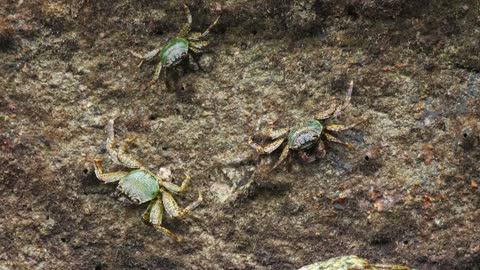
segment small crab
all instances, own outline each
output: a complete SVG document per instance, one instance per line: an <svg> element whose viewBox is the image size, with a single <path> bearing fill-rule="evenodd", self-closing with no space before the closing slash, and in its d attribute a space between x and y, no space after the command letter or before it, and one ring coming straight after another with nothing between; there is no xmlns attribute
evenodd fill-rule
<svg viewBox="0 0 480 270"><path fill-rule="evenodd" d="M271 130L267 136L272 142L263 147L254 141L253 136L249 137L248 144L260 154L270 154L277 149L287 140L287 143L283 149L279 159L273 167L272 170L276 168L287 156L291 150L297 151L301 159L306 162L312 162L317 158L322 157L326 154L326 150L324 140L343 145L351 149L354 148L352 144L340 141L329 132L339 132L350 129L361 122L346 126L334 124L327 125L323 125L321 121L340 115L345 108L349 106L353 87L353 81L352 81L347 92L346 99L343 105L338 106L335 104L327 110L317 114L314 119L307 120L291 128L285 128L277 130Z"/></svg>
<svg viewBox="0 0 480 270"><path fill-rule="evenodd" d="M208 28L203 33L197 32L190 33L192 21L192 17L188 6L181 0L183 6L187 17L187 22L175 37L171 39L164 45L143 55L130 51L134 56L141 59L139 66L140 68L145 61L149 61L155 58L159 60L157 65L155 71L151 84L155 83L159 79L163 67L167 68L178 65L186 58L188 58L190 52L197 53L201 53L203 48L208 45L207 41L203 40L209 33L212 28L216 25L220 17L219 15Z"/></svg>
<svg viewBox="0 0 480 270"><path fill-rule="evenodd" d="M121 171L104 173L101 166L101 159L98 158L94 159L94 165L96 177L100 180L106 183L118 182L118 190L130 201L137 204L142 204L146 202L151 202L144 213L143 218L146 222L152 224L154 228L166 234L178 242L183 241L183 238L176 235L166 228L161 226L164 209L170 218L181 218L193 210L201 203L203 199L200 192L197 200L183 209L178 206L172 194L179 194L185 191L190 181L188 174L180 187L169 181L168 177L154 174L147 169L138 161L126 153L126 149L125 145L121 146L117 149L114 149L115 144L114 133L114 121L112 118L107 126L108 137L106 141L106 145L107 151L114 163L133 169L130 171Z"/></svg>
<svg viewBox="0 0 480 270"><path fill-rule="evenodd" d="M367 260L354 255L336 257L323 261L304 266L297 270L411 270L408 267L399 265L389 264L372 264Z"/></svg>

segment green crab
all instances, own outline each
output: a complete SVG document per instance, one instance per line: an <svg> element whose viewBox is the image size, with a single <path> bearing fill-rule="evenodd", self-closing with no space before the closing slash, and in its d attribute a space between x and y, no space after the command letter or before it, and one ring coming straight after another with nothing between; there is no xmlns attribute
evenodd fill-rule
<svg viewBox="0 0 480 270"><path fill-rule="evenodd" d="M330 132L340 132L350 129L361 122L346 126L334 124L324 125L320 121L335 117L341 114L343 110L349 106L353 89L353 80L349 86L344 104L337 106L334 102L333 106L325 111L318 113L314 118L302 122L291 128L284 128L277 130L270 130L266 137L274 141L264 146L260 145L254 141L253 136L249 137L248 142L251 147L261 154L270 154L280 147L286 140L287 142L281 153L280 158L273 167L272 170L276 168L287 156L290 151L297 151L301 159L308 163L313 161L320 157L322 157L326 154L326 150L324 140L335 143L340 144L352 149L353 145L342 141L333 136Z"/></svg>
<svg viewBox="0 0 480 270"><path fill-rule="evenodd" d="M143 219L159 231L164 233L178 242L184 241L183 239L161 225L164 209L168 216L174 218L181 218L197 207L203 200L201 193L199 192L198 199L183 209L178 206L172 194L179 194L184 192L188 186L191 179L188 174L180 186L173 184L168 177L153 174L138 161L126 153L126 146L122 145L117 149L115 149L114 127L114 121L112 118L107 125L107 130L108 136L106 142L107 151L114 163L133 169L129 171L121 171L106 173L103 172L100 158L94 158L94 166L96 177L105 183L118 182L118 190L130 201L136 204L150 203L143 215Z"/></svg>
<svg viewBox="0 0 480 270"><path fill-rule="evenodd" d="M151 84L155 83L159 78L163 68L168 68L177 65L187 58L191 52L196 53L201 53L203 48L208 45L207 41L203 40L209 33L212 28L216 25L220 17L219 15L208 28L203 33L197 32L190 33L192 21L192 17L188 7L183 0L180 1L183 6L187 17L187 21L177 35L161 47L149 52L144 55L131 51L130 52L136 57L142 59L138 66L141 67L144 62L154 59L158 59L158 63L156 67L155 72Z"/></svg>
<svg viewBox="0 0 480 270"><path fill-rule="evenodd" d="M368 260L352 255L344 256L332 258L325 261L319 262L299 268L298 270L411 270L408 267L399 265L385 264L370 264Z"/></svg>

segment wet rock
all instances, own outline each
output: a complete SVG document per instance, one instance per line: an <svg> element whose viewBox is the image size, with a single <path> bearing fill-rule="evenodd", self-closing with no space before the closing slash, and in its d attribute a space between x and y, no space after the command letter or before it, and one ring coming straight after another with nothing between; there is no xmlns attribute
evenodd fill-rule
<svg viewBox="0 0 480 270"><path fill-rule="evenodd" d="M210 186L209 190L212 195L215 199L217 203L223 203L227 202L230 199L232 195L235 190L235 188L226 184L222 183L214 183Z"/></svg>
<svg viewBox="0 0 480 270"><path fill-rule="evenodd" d="M376 173L380 168L382 165L381 161L382 159L382 150L380 146L373 146L364 150L358 154L356 158L354 163L357 168L365 174L368 175L372 175Z"/></svg>
<svg viewBox="0 0 480 270"><path fill-rule="evenodd" d="M186 20L180 1L63 1L2 1L0 15L7 29L1 44L0 111L0 268L67 268L84 264L86 268L203 269L294 269L325 257L357 254L373 262L398 262L424 269L474 269L478 264L478 219L479 147L478 124L479 101L478 52L478 0L452 1L307 0L198 1L186 1L193 14L192 31L203 31L218 12L222 17L206 39L210 42L208 53L201 54L198 66L180 65L171 76L170 92L163 82L149 85L156 63L146 63L140 68L128 50L148 52L176 35ZM174 168L192 175L191 185L183 195L174 195L180 207L186 207L201 191L206 198L199 208L181 220L165 218L162 224L187 238L184 244L176 244L141 220L146 206L121 205L113 195L117 186L98 182L89 164L93 157L105 155L105 122L118 112L124 116L118 124L118 144L131 135L139 139L126 150L155 172L160 168ZM281 151L259 156L248 146L248 136L267 133L270 127L279 128L295 125L342 99L349 80L355 84L350 107L338 117L328 120L326 124L349 124L368 114L369 121L335 137L355 145L353 151L331 144L325 156L305 165L293 153L275 170L271 170ZM128 170L105 160L105 172ZM259 135L258 143L270 142ZM161 172L167 180L171 173Z"/></svg>
<svg viewBox="0 0 480 270"><path fill-rule="evenodd" d="M312 0L295 0L291 9L287 14L287 18L286 21L287 27L292 34L298 35L301 33L309 32L318 22L317 16L314 7L316 1Z"/></svg>
<svg viewBox="0 0 480 270"><path fill-rule="evenodd" d="M6 52L6 51L14 49L16 44L15 35L14 36L15 33L13 27L8 23L2 20L0 20L0 52Z"/></svg>
<svg viewBox="0 0 480 270"><path fill-rule="evenodd" d="M465 127L461 132L459 137L458 144L464 152L469 152L477 149L479 139L479 135L478 132L475 127Z"/></svg>
<svg viewBox="0 0 480 270"><path fill-rule="evenodd" d="M211 71L213 67L214 61L212 56L208 54L204 54L200 57L199 64L200 66L204 71L209 72Z"/></svg>

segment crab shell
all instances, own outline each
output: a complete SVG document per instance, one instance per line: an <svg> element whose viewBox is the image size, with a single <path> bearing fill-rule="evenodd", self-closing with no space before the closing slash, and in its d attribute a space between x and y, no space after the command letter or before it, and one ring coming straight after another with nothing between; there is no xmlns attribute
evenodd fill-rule
<svg viewBox="0 0 480 270"><path fill-rule="evenodd" d="M175 65L182 61L186 57L188 56L189 43L186 39L182 38L174 38L167 42L167 43L162 49L160 55L160 60L163 66L167 67Z"/></svg>
<svg viewBox="0 0 480 270"><path fill-rule="evenodd" d="M157 197L160 191L159 185L154 175L145 170L141 169L137 169L132 171L125 176L119 181L118 190L125 194L129 199L135 203L140 204L150 201Z"/></svg>
<svg viewBox="0 0 480 270"><path fill-rule="evenodd" d="M323 125L317 120L308 120L295 127L289 132L288 139L288 145L290 149L297 150L305 150L311 147L318 142L322 133L323 129Z"/></svg>

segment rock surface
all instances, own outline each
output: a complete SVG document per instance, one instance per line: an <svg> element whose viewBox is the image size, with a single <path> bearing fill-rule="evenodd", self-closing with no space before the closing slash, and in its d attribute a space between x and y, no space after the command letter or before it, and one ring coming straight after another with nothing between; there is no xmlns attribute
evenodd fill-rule
<svg viewBox="0 0 480 270"><path fill-rule="evenodd" d="M179 1L127 0L95 1L4 0L0 4L0 209L0 268L5 269L294 269L318 261L351 253L378 263L400 264L419 269L480 269L479 129L480 89L480 5L478 0L402 1L312 0L187 1L192 11L195 32L205 29L218 13L223 16L212 32L210 50L199 62L205 68L182 73L176 94L160 83L145 90L154 70L154 64L137 68L138 61L128 51L149 52L175 35L185 20ZM164 225L187 239L178 245L140 220L146 206L125 205L115 198L115 185L101 185L92 172L92 157L105 156L105 124L117 114L116 128L119 138L137 137L129 151L153 171L169 166L178 180L188 171L193 178L189 192L177 200L183 207L195 199L199 190L205 194L205 203L191 215L181 220L166 220ZM351 107L334 122L351 124L364 115L370 120L339 137L356 145L354 152L332 145L323 159L305 165L293 155L276 171L268 172L280 153L253 161L247 139L253 133L266 132L272 121L275 127L290 126L328 107L334 97L342 98L350 79L355 82ZM104 166L112 170L119 169L111 164Z"/></svg>

